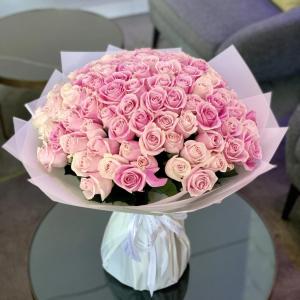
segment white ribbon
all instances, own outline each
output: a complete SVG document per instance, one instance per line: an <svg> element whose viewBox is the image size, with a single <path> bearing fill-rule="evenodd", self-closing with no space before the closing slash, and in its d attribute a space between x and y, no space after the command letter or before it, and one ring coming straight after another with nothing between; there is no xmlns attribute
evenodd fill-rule
<svg viewBox="0 0 300 300"><path fill-rule="evenodd" d="M161 216L155 216L139 214L133 214L132 220L130 221L128 229L128 234L123 243L123 248L125 252L131 259L140 262L140 258L139 251L147 251L149 254L149 264L147 280L147 285L152 297L154 291L157 269L157 255L155 247L155 241L159 235L165 235L166 231L170 231L179 236L184 232L183 224L179 221L185 220L188 214L182 213L177 213L169 216L165 215ZM168 267L168 260L164 258L161 268L161 274L165 273ZM145 232L145 239L139 239L138 232L142 227ZM168 255L168 249L164 249L165 253L160 253L160 255Z"/></svg>

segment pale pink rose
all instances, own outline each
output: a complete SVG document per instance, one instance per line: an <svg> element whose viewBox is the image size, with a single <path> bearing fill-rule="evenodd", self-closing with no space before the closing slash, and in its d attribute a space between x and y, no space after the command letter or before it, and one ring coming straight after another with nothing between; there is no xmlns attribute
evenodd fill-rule
<svg viewBox="0 0 300 300"><path fill-rule="evenodd" d="M88 175L88 173L93 173L97 172L99 160L102 158L100 156L89 153L86 151L80 151L82 152L77 152L73 155L72 159L71 168L76 174L78 176L84 176L84 177Z"/></svg>
<svg viewBox="0 0 300 300"><path fill-rule="evenodd" d="M146 79L147 84L149 87L151 89L158 86L159 87L173 87L175 82L175 78L173 75L169 74L156 74Z"/></svg>
<svg viewBox="0 0 300 300"><path fill-rule="evenodd" d="M196 132L197 132L198 126L197 128L198 124L196 117L193 113L194 112L190 111L186 110L188 111L183 111L180 116L177 124L175 130L178 133L182 134L185 139Z"/></svg>
<svg viewBox="0 0 300 300"><path fill-rule="evenodd" d="M98 118L101 120L104 127L104 128L108 128L110 125L111 120L116 116L117 107L113 105L102 108L98 113Z"/></svg>
<svg viewBox="0 0 300 300"><path fill-rule="evenodd" d="M156 114L156 116L154 120L154 123L160 128L165 131L167 131L174 130L176 125L178 121L178 114L174 112L170 111L164 111Z"/></svg>
<svg viewBox="0 0 300 300"><path fill-rule="evenodd" d="M153 71L156 64L159 60L159 57L157 55L151 54L138 54L137 57L141 59L142 62L150 66L150 69Z"/></svg>
<svg viewBox="0 0 300 300"><path fill-rule="evenodd" d="M119 151L120 146L118 142L112 139L106 138L104 138L100 136L95 136L90 139L89 140L87 144L87 149L88 153L91 153L95 155L102 156L107 153L113 154L117 154Z"/></svg>
<svg viewBox="0 0 300 300"><path fill-rule="evenodd" d="M156 63L155 67L158 73L164 73L174 75L176 75L181 72L181 64L176 60L169 60L167 61L160 61Z"/></svg>
<svg viewBox="0 0 300 300"><path fill-rule="evenodd" d="M194 67L195 67L200 70L205 71L203 72L207 71L208 67L208 63L204 60L199 58L194 58L192 57L189 64Z"/></svg>
<svg viewBox="0 0 300 300"><path fill-rule="evenodd" d="M132 115L129 121L129 127L131 131L132 131L139 137L141 136L147 124L148 124L153 121L154 117L153 118L153 114L148 111L140 109L137 109Z"/></svg>
<svg viewBox="0 0 300 300"><path fill-rule="evenodd" d="M184 141L183 135L174 131L169 131L165 133L166 139L164 146L166 152L170 153L174 153L174 154L178 153L182 150Z"/></svg>
<svg viewBox="0 0 300 300"><path fill-rule="evenodd" d="M67 131L79 131L84 121L84 120L81 116L79 111L75 109L73 109L66 112L66 116L63 118L62 122Z"/></svg>
<svg viewBox="0 0 300 300"><path fill-rule="evenodd" d="M217 154L212 154L210 158L205 166L205 168L211 170L215 172L219 171L220 172L226 172L228 168L230 168L228 163L225 157L222 153L215 153Z"/></svg>
<svg viewBox="0 0 300 300"><path fill-rule="evenodd" d="M115 66L111 64L104 64L98 63L94 65L90 68L90 71L94 72L101 75L104 78L109 77L112 73L116 71L116 66Z"/></svg>
<svg viewBox="0 0 300 300"><path fill-rule="evenodd" d="M125 116L127 119L128 120L135 110L136 111L139 107L139 101L138 97L134 94L126 94L121 100L118 106L117 107L117 112L121 115Z"/></svg>
<svg viewBox="0 0 300 300"><path fill-rule="evenodd" d="M173 111L177 113L180 113L182 109L186 106L187 100L186 94L182 88L178 87L172 87L174 88L169 88L167 92L167 97L165 101L164 105L167 110Z"/></svg>
<svg viewBox="0 0 300 300"><path fill-rule="evenodd" d="M177 52L172 54L175 54L173 55L176 60L180 62L182 66L185 66L190 64L192 60L192 57L189 55L183 52Z"/></svg>
<svg viewBox="0 0 300 300"><path fill-rule="evenodd" d="M193 93L198 95L202 98L206 99L206 97L212 94L214 89L213 85L210 78L208 77L202 77L202 76L196 80L191 90L192 90Z"/></svg>
<svg viewBox="0 0 300 300"><path fill-rule="evenodd" d="M101 108L100 104L97 99L96 95L91 94L85 97L86 98L81 99L80 106L80 114L82 118L86 118L97 119L97 116L98 112Z"/></svg>
<svg viewBox="0 0 300 300"><path fill-rule="evenodd" d="M125 93L125 89L124 84L125 86L125 81L120 79L117 79L107 84L102 86L99 90L100 99L98 100L106 104L111 105L117 105L122 97L123 97Z"/></svg>
<svg viewBox="0 0 300 300"><path fill-rule="evenodd" d="M134 132L130 130L128 123L128 122L124 116L115 116L109 124L108 135L110 139L114 139L120 143L123 141L133 140L134 136Z"/></svg>
<svg viewBox="0 0 300 300"><path fill-rule="evenodd" d="M73 133L66 134L61 136L59 141L60 145L65 153L72 154L85 150L86 150L88 139L85 134L78 132L71 132Z"/></svg>
<svg viewBox="0 0 300 300"><path fill-rule="evenodd" d="M259 139L255 136L250 137L245 143L245 148L249 155L249 157L247 161L243 164L246 170L250 171L254 169L256 165L257 160L261 160L262 158L262 151Z"/></svg>
<svg viewBox="0 0 300 300"><path fill-rule="evenodd" d="M89 139L90 139L96 136L106 137L106 133L100 124L99 124L95 122L91 119L85 119L82 125L81 124L80 132L84 133L88 138Z"/></svg>
<svg viewBox="0 0 300 300"><path fill-rule="evenodd" d="M212 130L207 130L209 131L206 131L199 133L195 139L195 140L199 142L204 143L207 149L216 152L222 152L224 148L225 144L225 141L222 135L216 131Z"/></svg>
<svg viewBox="0 0 300 300"><path fill-rule="evenodd" d="M60 168L64 167L67 163L67 154L62 151L61 149L59 150L53 149L50 144L48 144L44 143L42 147L38 147L37 150L37 158L38 160L48 172L52 172L52 167Z"/></svg>
<svg viewBox="0 0 300 300"><path fill-rule="evenodd" d="M117 70L120 71L128 71L132 73L134 72L134 70L136 62L128 59L129 60L126 60L122 59L122 60L117 66Z"/></svg>
<svg viewBox="0 0 300 300"><path fill-rule="evenodd" d="M236 138L231 137L226 140L224 151L223 153L224 153L226 160L230 163L236 163L241 162L243 163L247 161L249 157L249 155L245 148L245 144L243 140Z"/></svg>
<svg viewBox="0 0 300 300"><path fill-rule="evenodd" d="M193 84L193 79L190 75L183 73L181 73L177 75L175 81L175 85L181 88L186 92L184 93L189 93L190 90Z"/></svg>
<svg viewBox="0 0 300 300"><path fill-rule="evenodd" d="M204 170L198 167L195 167L189 175L183 179L182 183L183 187L183 190L188 192L192 197L201 195L208 191L212 190L213 186L214 186L218 179L214 172L211 170Z"/></svg>
<svg viewBox="0 0 300 300"><path fill-rule="evenodd" d="M127 94L135 94L139 97L141 96L144 91L145 93L145 87L143 81L143 80L136 78L132 78L125 82L125 83L124 87Z"/></svg>
<svg viewBox="0 0 300 300"><path fill-rule="evenodd" d="M140 101L141 101L141 107L145 110L149 110L149 111L154 113L159 112L163 110L165 110L165 102L167 97L167 93L163 88L159 87L155 87L149 91L142 94Z"/></svg>
<svg viewBox="0 0 300 300"><path fill-rule="evenodd" d="M227 119L223 120L221 127L221 132L224 137L228 137L230 136L234 137L238 137L242 134L243 128L241 121L234 117L230 117Z"/></svg>
<svg viewBox="0 0 300 300"><path fill-rule="evenodd" d="M118 168L115 174L114 181L116 184L130 193L138 191L138 192L142 192L144 187L145 187L146 181L146 175L142 170L131 165L123 165Z"/></svg>
<svg viewBox="0 0 300 300"><path fill-rule="evenodd" d="M241 102L237 100L236 100L230 106L229 105L227 109L228 111L228 115L231 117L235 117L240 120L244 120L246 117L247 112L247 108L246 105Z"/></svg>
<svg viewBox="0 0 300 300"><path fill-rule="evenodd" d="M72 84L78 85L78 86L82 87L86 87L94 90L98 90L104 83L104 78L102 74L93 71L89 71L86 73L79 73L72 79L71 80Z"/></svg>
<svg viewBox="0 0 300 300"><path fill-rule="evenodd" d="M205 100L203 99L199 96L195 94L188 94L187 97L187 102L185 107L184 110L188 110L194 112L192 113L196 113L196 108L199 102L201 102Z"/></svg>
<svg viewBox="0 0 300 300"><path fill-rule="evenodd" d="M204 166L210 157L210 151L208 151L204 143L199 142L192 140L187 140L184 144L184 146L179 155L189 161L192 164L190 165Z"/></svg>
<svg viewBox="0 0 300 300"><path fill-rule="evenodd" d="M52 128L52 129L48 138L49 143L51 144L51 148L54 150L61 150L60 139L60 137L68 133L61 123L56 123Z"/></svg>
<svg viewBox="0 0 300 300"><path fill-rule="evenodd" d="M115 154L116 155L108 154L104 154L103 158L101 158L98 165L98 169L100 174L103 178L112 179L114 179L116 171L121 165L129 163L127 159L124 158L119 155Z"/></svg>
<svg viewBox="0 0 300 300"><path fill-rule="evenodd" d="M166 175L170 178L175 180L181 182L184 177L188 176L191 172L191 166L189 162L185 159L176 155L175 155L167 161L165 168Z"/></svg>
<svg viewBox="0 0 300 300"><path fill-rule="evenodd" d="M216 108L209 103L203 101L198 104L196 110L197 114L197 118L199 127L203 130L207 130L219 128L221 125L221 121L218 115Z"/></svg>
<svg viewBox="0 0 300 300"><path fill-rule="evenodd" d="M130 79L131 79L132 75L132 73L128 71L120 71L118 72L114 72L104 80L105 84L107 84L111 82L112 82L117 79L120 80L126 81Z"/></svg>
<svg viewBox="0 0 300 300"><path fill-rule="evenodd" d="M242 133L244 141L247 141L249 137L251 138L252 136L259 137L259 133L258 128L255 122L249 119L247 119L242 122L243 129L243 133Z"/></svg>
<svg viewBox="0 0 300 300"><path fill-rule="evenodd" d="M212 84L214 88L223 87L225 86L225 83L221 76L216 72L213 68L209 67L203 76L209 78L209 79Z"/></svg>
<svg viewBox="0 0 300 300"><path fill-rule="evenodd" d="M187 74L191 76L192 78L196 79L201 76L204 72L204 71L194 66L190 65L184 65L182 68L182 72Z"/></svg>
<svg viewBox="0 0 300 300"><path fill-rule="evenodd" d="M158 167L158 163L154 156L146 156L140 155L137 159L136 161L130 163L133 165L143 170L147 169L151 169L155 168L156 169Z"/></svg>
<svg viewBox="0 0 300 300"><path fill-rule="evenodd" d="M79 87L75 85L75 86L70 83L66 83L61 87L60 92L60 94L63 100L62 102L63 106L68 107L66 108L78 105L80 101L81 95Z"/></svg>
<svg viewBox="0 0 300 300"><path fill-rule="evenodd" d="M164 145L166 139L165 136L165 132L158 127L155 123L149 123L145 128L143 133L139 139L139 143L141 151L143 155L149 155L153 156L157 155L165 150Z"/></svg>
<svg viewBox="0 0 300 300"><path fill-rule="evenodd" d="M104 201L106 197L110 194L113 186L113 181L109 179L104 178L99 175L99 173L91 173L88 178L81 178L80 185L80 187L86 199L90 200L94 198L95 195L100 194L102 202L103 201Z"/></svg>
<svg viewBox="0 0 300 300"><path fill-rule="evenodd" d="M139 142L137 141L123 141L120 146L119 153L119 155L123 157L129 161L135 161L141 155L141 151L139 146Z"/></svg>
<svg viewBox="0 0 300 300"><path fill-rule="evenodd" d="M60 112L62 108L63 104L63 99L60 94L61 86L60 84L56 84L53 88L53 89L48 92L47 97L46 105L43 108L44 111L48 111L47 112L49 116L50 117L55 120L60 116Z"/></svg>
<svg viewBox="0 0 300 300"><path fill-rule="evenodd" d="M149 65L146 65L148 64L141 62L139 62L135 64L133 72L133 76L136 78L145 78L150 76L151 74Z"/></svg>

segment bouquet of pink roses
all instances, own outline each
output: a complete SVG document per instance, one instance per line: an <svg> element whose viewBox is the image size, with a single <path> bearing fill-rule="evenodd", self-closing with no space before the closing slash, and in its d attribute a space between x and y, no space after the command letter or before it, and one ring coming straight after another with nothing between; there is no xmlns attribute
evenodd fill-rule
<svg viewBox="0 0 300 300"><path fill-rule="evenodd" d="M106 53L62 52L62 73L55 70L40 98L26 105L33 117L29 122L14 118L15 134L3 147L21 161L31 177L29 181L38 187L54 201L70 205L113 212L104 235L101 248L102 259L105 270L123 283L138 290L147 289L151 292L175 284L184 272L190 257L190 244L184 229L184 219L187 213L218 203L275 166L269 163L287 129L280 128L270 108L271 93L263 94L247 66L234 48L230 47L208 62L194 58L176 49L164 50L143 49L128 51L109 47Z"/></svg>
<svg viewBox="0 0 300 300"><path fill-rule="evenodd" d="M67 174L75 174L80 180L80 186L85 197L90 200L113 202L119 200L136 205L146 204L148 200L147 191L165 192L169 196L185 190L192 196L199 196L213 188L219 178L235 175L236 166L241 166L249 171L253 170L257 161L262 159L262 155L255 113L239 100L237 94L228 87L224 79L204 60L194 58L182 52L170 52L147 49L140 49L133 51L125 51L107 55L91 62L70 74L67 81L57 85L48 93L46 103L37 109L33 117L33 123L38 129L42 144L37 150L37 158L50 173L53 167L65 167Z"/></svg>

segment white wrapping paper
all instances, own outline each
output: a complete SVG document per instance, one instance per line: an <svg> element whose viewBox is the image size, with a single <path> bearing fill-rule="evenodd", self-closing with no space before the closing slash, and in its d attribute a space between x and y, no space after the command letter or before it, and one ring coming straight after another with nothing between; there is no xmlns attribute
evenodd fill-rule
<svg viewBox="0 0 300 300"><path fill-rule="evenodd" d="M70 176L64 176L64 169L56 169L51 174L44 170L38 162L36 156L36 150L39 143L37 132L33 127L30 121L26 122L19 119L14 119L15 135L2 147L21 161L31 177L29 181L38 187L50 198L54 201L70 205L100 210L114 211L105 234L101 250L104 268L120 281L139 290L147 289L152 292L157 289L165 287L178 281L186 266L189 256L189 243L184 231L183 220L178 220L178 213L192 212L220 202L226 197L242 188L260 175L275 167L269 163L288 128L280 128L270 108L271 98L271 93L263 94L251 72L234 47L230 47L209 62L236 92L241 100L251 109L256 111L259 131L261 136L263 159L254 171L250 172L241 169L235 177L225 179L211 191L199 197L191 197L185 192L166 198L153 195L149 204L140 206L128 206L121 202L110 204L87 201L82 194L79 188L77 179ZM57 70L53 73L40 98L27 104L26 107L31 114L41 105L45 102L47 92L57 83L65 81L68 73L105 54L101 52L61 52L63 74ZM109 46L107 52L120 51L117 47ZM172 51L180 51L180 49L172 49Z"/></svg>

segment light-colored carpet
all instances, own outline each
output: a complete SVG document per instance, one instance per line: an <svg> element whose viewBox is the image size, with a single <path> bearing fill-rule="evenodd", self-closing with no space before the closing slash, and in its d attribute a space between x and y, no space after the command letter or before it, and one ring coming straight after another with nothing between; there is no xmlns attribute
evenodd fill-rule
<svg viewBox="0 0 300 300"><path fill-rule="evenodd" d="M13 179L0 182L0 300L24 300L31 299L27 270L28 253L33 233L45 214L53 204L48 198L37 189L26 181L27 175L23 174ZM285 172L284 161L284 150L282 145L273 161L279 166L270 172L260 177L241 191L241 195L253 206L265 222L270 231L275 243L278 263L278 273L271 300L300 300L300 203L297 203L292 213L290 221L286 222L280 219L282 209L289 186L289 181ZM116 20L124 32L126 49L131 49L141 47L147 47L151 45L152 28L149 16L144 15ZM0 149L0 175L8 176L14 172L21 172L22 168L15 160L10 158ZM164 39L160 44L161 48L170 46Z"/></svg>

